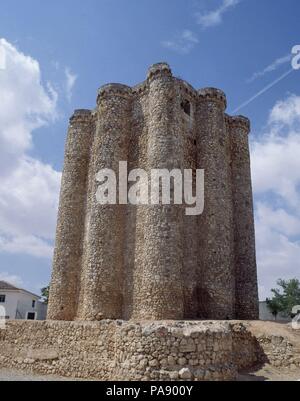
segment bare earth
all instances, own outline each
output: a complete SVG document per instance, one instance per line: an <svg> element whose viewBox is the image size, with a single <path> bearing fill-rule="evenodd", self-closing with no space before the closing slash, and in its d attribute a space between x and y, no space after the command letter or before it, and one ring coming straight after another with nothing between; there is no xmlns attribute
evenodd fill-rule
<svg viewBox="0 0 300 401"><path fill-rule="evenodd" d="M245 372L239 375L238 381L300 381L300 369L293 371L287 369L283 369L279 370L271 366L266 366L258 371L252 372ZM59 376L39 375L17 371L16 370L0 369L0 381L83 381L79 379L61 377Z"/></svg>
<svg viewBox="0 0 300 401"><path fill-rule="evenodd" d="M282 323L278 322L264 321L252 321L248 323L252 332L255 336L264 335L264 334L268 335L272 335L281 336L286 338L292 343L300 350L300 329L296 330L292 328L291 324Z"/></svg>
<svg viewBox="0 0 300 401"><path fill-rule="evenodd" d="M243 372L239 377L239 381L300 381L300 367L293 370L285 368L277 368L267 365L260 369L249 372ZM264 334L271 335L281 336L287 339L294 344L295 348L300 351L300 330L296 330L292 329L291 324L281 323L283 324L278 324L278 322L256 321L257 322L251 321L253 322L249 322L250 329L255 336L264 335Z"/></svg>
<svg viewBox="0 0 300 401"><path fill-rule="evenodd" d="M267 364L264 368L251 372L244 372L239 375L238 381L294 381L300 381L300 369L292 371L288 369L283 368L277 369Z"/></svg>
<svg viewBox="0 0 300 401"><path fill-rule="evenodd" d="M43 375L39 375L31 373L26 373L26 372L8 369L0 369L0 381L80 381L82 380L71 378L66 378L58 376Z"/></svg>

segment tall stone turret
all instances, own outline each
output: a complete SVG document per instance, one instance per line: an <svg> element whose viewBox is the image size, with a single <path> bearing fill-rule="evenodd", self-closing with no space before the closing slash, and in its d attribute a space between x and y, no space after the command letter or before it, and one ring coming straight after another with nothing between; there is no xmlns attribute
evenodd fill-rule
<svg viewBox="0 0 300 401"><path fill-rule="evenodd" d="M150 205L144 207L143 219L144 233L144 239L141 250L143 264L136 266L136 273L134 307L133 317L140 319L182 319L183 315L183 289L181 275L183 256L182 252L183 218L183 209L177 205ZM183 170L183 152L182 139L175 127L175 116L181 110L176 101L175 81L168 65L162 63L151 67L148 74L149 95L148 103L150 118L148 127L147 162L147 172L151 174L151 169L166 169L170 171L175 168Z"/></svg>
<svg viewBox="0 0 300 401"><path fill-rule="evenodd" d="M91 148L94 132L94 117L90 110L76 110L71 119L66 146L64 166L61 188L60 201L56 237L56 245L54 254L51 290L48 311L48 318L54 320L74 320L76 316L81 279L84 225L87 205L87 181L89 164L91 153Z"/></svg>
<svg viewBox="0 0 300 401"><path fill-rule="evenodd" d="M226 129L224 112L227 104L226 97L222 91L212 88L207 88L199 91L199 99L197 113L198 132L197 145L197 154L198 158L197 167L205 170L205 206L204 213L199 218L199 231L201 257L200 261L202 274L202 305L204 317L210 319L233 319L235 315L235 286L234 263L232 194L230 163L230 139Z"/></svg>
<svg viewBox="0 0 300 401"><path fill-rule="evenodd" d="M255 244L255 238L253 204L253 200L251 180L250 158L249 145L250 121L241 115L236 117L227 117L229 132L231 140L232 185L233 191L234 227L235 265L236 295L236 318L244 320L253 320L258 319L259 315L257 299L258 299L257 272Z"/></svg>
<svg viewBox="0 0 300 401"><path fill-rule="evenodd" d="M83 284L84 309L80 318L95 320L120 318L122 311L122 296L124 256L123 252L124 246L125 215L126 211L124 205L100 205L96 197L98 184L97 179L98 172L103 169L110 169L115 172L119 172L119 162L128 161L128 146L131 123L131 107L132 97L131 88L118 84L110 84L103 87L99 90L95 139L92 158L90 179L92 180L90 187L91 192L90 197L91 209L87 228L86 257L82 280Z"/></svg>
<svg viewBox="0 0 300 401"><path fill-rule="evenodd" d="M110 84L100 88L96 110L92 111L77 111L71 119L66 151L60 202L48 317L53 320L147 319L152 320L215 319L257 319L258 304L253 209L248 141L249 121L242 117L225 116L226 98L221 90L210 88L196 90L183 80L174 77L168 64L161 63L151 66L146 81L132 88L119 84ZM160 188L158 204L152 204L150 179L153 170L162 169L170 173L175 169L183 174L184 169L205 169L205 197L204 214L196 216L187 216L185 212L190 205L174 202L176 180L170 179L171 205L162 204L162 188ZM119 183L119 162L127 162L129 173L134 169L142 169L149 180L149 205L127 204L127 196L117 188L117 205L102 204L97 196L99 188L107 178L97 174L103 170L115 172L117 185ZM121 177L121 183L127 182L128 174ZM196 173L190 179L196 184Z"/></svg>
<svg viewBox="0 0 300 401"><path fill-rule="evenodd" d="M187 319L195 319L202 316L200 297L201 293L202 275L200 269L200 248L198 231L199 223L199 215L184 215L183 222L183 256L182 277L184 301L184 317ZM191 169L194 173L192 177L193 188L196 189L196 176L195 172L197 168L197 118L196 114L199 97L197 91L186 82L177 78L176 85L176 92L177 100L180 106L174 118L176 128L182 140L183 151L184 155L184 169Z"/></svg>

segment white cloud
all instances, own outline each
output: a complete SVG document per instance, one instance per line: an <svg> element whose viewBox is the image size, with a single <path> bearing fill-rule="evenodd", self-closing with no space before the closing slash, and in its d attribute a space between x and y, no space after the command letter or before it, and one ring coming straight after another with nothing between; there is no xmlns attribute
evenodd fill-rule
<svg viewBox="0 0 300 401"><path fill-rule="evenodd" d="M291 131L287 136L280 137L271 131L266 138L253 144L252 171L256 193L261 194L268 192L278 196L288 205L295 208L300 206L300 198L298 188L300 181L300 132Z"/></svg>
<svg viewBox="0 0 300 401"><path fill-rule="evenodd" d="M300 118L300 96L290 95L287 99L283 100L277 102L271 112L269 122L272 124L281 124L286 125L290 127L297 123L299 128Z"/></svg>
<svg viewBox="0 0 300 401"><path fill-rule="evenodd" d="M276 103L270 113L267 132L261 137L252 143L252 168L253 182L256 201L256 232L258 263L261 293L261 299L270 295L270 289L276 285L276 281L280 278L288 279L298 277L300 273L299 263L300 257L300 155L300 96L290 95L285 99Z"/></svg>
<svg viewBox="0 0 300 401"><path fill-rule="evenodd" d="M60 184L60 173L56 172L51 166L44 164L37 160L24 156L19 161L19 165L6 177L2 179L0 187L0 236L3 227L5 227L5 234L12 236L25 236L32 233L39 237L51 240L55 231L57 203L58 195Z"/></svg>
<svg viewBox="0 0 300 401"><path fill-rule="evenodd" d="M4 281L8 283L17 287L22 288L24 284L22 279L20 276L16 275L12 275L6 272L0 272L0 281Z"/></svg>
<svg viewBox="0 0 300 401"><path fill-rule="evenodd" d="M268 132L264 134L260 140L253 143L253 150L252 161L253 167L252 171L255 184L256 193L261 194L265 192L270 192L279 197L290 207L297 208L300 206L300 195L299 191L300 181L300 160L299 156L300 152L300 97L295 95L291 95L283 101L277 102L271 111L269 117Z"/></svg>
<svg viewBox="0 0 300 401"><path fill-rule="evenodd" d="M300 242L291 240L288 236L281 234L277 228L275 230L263 219L261 220L259 216L256 220L257 257L260 289L260 299L263 300L271 294L270 289L276 287L277 280L280 278L285 279L289 279L299 277Z"/></svg>
<svg viewBox="0 0 300 401"><path fill-rule="evenodd" d="M161 42L163 46L180 54L188 54L195 46L195 45L199 43L199 41L195 34L192 31L188 30L184 30L183 32L178 35L175 36L173 40L165 41Z"/></svg>
<svg viewBox="0 0 300 401"><path fill-rule="evenodd" d="M198 24L202 26L205 29L215 26L219 25L222 21L223 19L223 15L231 8L235 6L240 3L241 0L223 0L222 5L221 3L220 7L215 10L209 12L203 13L197 13L196 16Z"/></svg>
<svg viewBox="0 0 300 401"><path fill-rule="evenodd" d="M66 87L66 96L69 102L71 101L72 96L74 87L78 78L78 76L72 72L70 68L68 67L65 68Z"/></svg>
<svg viewBox="0 0 300 401"><path fill-rule="evenodd" d="M268 227L277 233L282 234L287 237L300 236L300 218L297 216L280 207L276 209L274 206L269 204L266 202L257 201L256 206L256 217L259 222L264 226Z"/></svg>
<svg viewBox="0 0 300 401"><path fill-rule="evenodd" d="M51 245L45 241L33 235L29 235L27 236L20 236L0 238L0 251L11 254L24 254L32 256L39 258L47 258L51 259L53 255L53 249Z"/></svg>
<svg viewBox="0 0 300 401"><path fill-rule="evenodd" d="M5 68L0 73L0 84L2 100L0 111L0 252L25 253L40 257L51 257L51 246L48 241L53 239L60 179L60 173L56 171L50 166L28 156L28 152L33 146L32 136L35 129L48 125L57 118L57 94L50 83L42 84L39 63L30 57L23 54L4 39L0 39L1 52L5 54Z"/></svg>
<svg viewBox="0 0 300 401"><path fill-rule="evenodd" d="M251 78L248 79L247 82L250 83L261 77L265 76L267 74L276 70L283 65L288 63L291 62L292 56L291 54L277 59L263 70L259 72L254 73Z"/></svg>
<svg viewBox="0 0 300 401"><path fill-rule="evenodd" d="M0 172L10 171L11 163L16 162L16 159L32 146L32 139L31 132L56 118L56 94L49 84L50 91L42 86L39 65L37 61L21 53L4 39L0 39L0 46L1 50L5 55L6 62L5 69L0 72L0 79L1 97L2 99L0 111L0 147L1 151L0 166Z"/></svg>

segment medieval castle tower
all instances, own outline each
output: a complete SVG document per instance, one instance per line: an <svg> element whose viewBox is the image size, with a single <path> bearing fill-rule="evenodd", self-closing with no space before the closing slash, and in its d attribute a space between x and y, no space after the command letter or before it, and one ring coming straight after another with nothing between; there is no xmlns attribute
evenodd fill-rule
<svg viewBox="0 0 300 401"><path fill-rule="evenodd" d="M222 91L211 88L196 90L183 80L173 77L169 65L162 63L151 66L146 82L132 88L118 84L110 84L100 88L95 111L77 110L71 119L65 156L48 316L50 320L150 319L154 320L213 319L258 319L257 270L248 136L250 131L249 119L241 116L231 117L225 114L226 98ZM120 161L128 161L128 169L205 169L205 212L198 216L186 216L182 205L141 206L123 205L100 205L96 199L96 175L99 170L108 168L118 171Z"/></svg>

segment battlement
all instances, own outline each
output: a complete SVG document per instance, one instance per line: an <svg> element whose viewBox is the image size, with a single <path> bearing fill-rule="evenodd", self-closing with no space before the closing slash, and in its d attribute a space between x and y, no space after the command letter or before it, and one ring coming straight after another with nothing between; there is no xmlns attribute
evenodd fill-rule
<svg viewBox="0 0 300 401"><path fill-rule="evenodd" d="M148 82L146 81L143 82L137 85L135 85L132 89L134 95L138 95L139 96L148 92L149 88Z"/></svg>
<svg viewBox="0 0 300 401"><path fill-rule="evenodd" d="M149 82L153 79L161 75L162 76L172 76L172 71L170 67L167 63L162 62L162 63L153 64L149 69L148 72L147 78Z"/></svg>
<svg viewBox="0 0 300 401"><path fill-rule="evenodd" d="M78 122L83 121L89 120L90 119L92 115L92 111L87 109L76 109L70 119L70 123Z"/></svg>
<svg viewBox="0 0 300 401"><path fill-rule="evenodd" d="M242 129L248 133L250 132L251 128L251 124L250 120L246 117L239 115L241 116L227 116L228 118L228 124L232 127L234 127Z"/></svg>
<svg viewBox="0 0 300 401"><path fill-rule="evenodd" d="M227 107L227 99L225 94L222 90L215 88L203 88L198 91L199 96L201 100L204 100L210 102L216 102L221 105L221 106L224 112L225 111Z"/></svg>
<svg viewBox="0 0 300 401"><path fill-rule="evenodd" d="M182 79L178 78L175 78L175 79L182 89L183 93L184 93L190 97L191 98L195 100L199 97L196 89L194 89L192 85L191 85L186 81Z"/></svg>
<svg viewBox="0 0 300 401"><path fill-rule="evenodd" d="M101 101L101 100L106 98L115 96L118 97L123 97L128 98L132 96L132 88L126 85L121 84L117 83L111 83L103 86L98 90L97 103L98 105Z"/></svg>

